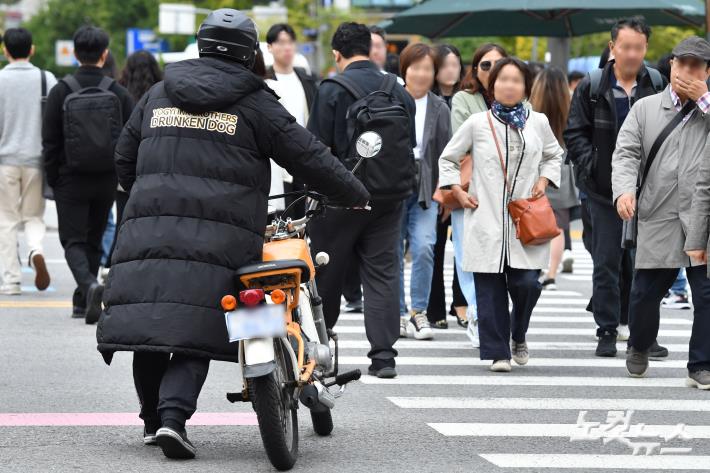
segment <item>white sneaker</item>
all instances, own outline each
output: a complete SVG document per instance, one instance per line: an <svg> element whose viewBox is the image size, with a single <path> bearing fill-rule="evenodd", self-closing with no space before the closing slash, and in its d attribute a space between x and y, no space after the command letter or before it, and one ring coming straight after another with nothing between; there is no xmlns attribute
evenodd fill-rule
<svg viewBox="0 0 710 473"><path fill-rule="evenodd" d="M618 326L617 331L617 341L628 341L630 336L630 331L628 325L626 325L622 324Z"/></svg>
<svg viewBox="0 0 710 473"><path fill-rule="evenodd" d="M490 371L497 372L510 372L512 368L511 365L510 360L495 360L490 367Z"/></svg>
<svg viewBox="0 0 710 473"><path fill-rule="evenodd" d="M13 284L5 284L0 287L0 295L4 295L11 296L22 295L21 286L18 282Z"/></svg>
<svg viewBox="0 0 710 473"><path fill-rule="evenodd" d="M427 318L425 312L413 312L407 324L407 335L418 340L434 339L433 331Z"/></svg>
<svg viewBox="0 0 710 473"><path fill-rule="evenodd" d="M513 341L511 346L512 356L513 360L520 366L527 364L529 360L529 356L528 347L526 342L518 343Z"/></svg>
<svg viewBox="0 0 710 473"><path fill-rule="evenodd" d="M400 317L400 338L406 338L407 336L407 330L408 318L406 317Z"/></svg>
<svg viewBox="0 0 710 473"><path fill-rule="evenodd" d="M573 273L573 268L574 258L571 250L565 250L563 254L562 267L562 273Z"/></svg>
<svg viewBox="0 0 710 473"><path fill-rule="evenodd" d="M478 321L470 320L466 330L466 334L472 344L473 348L480 348L480 341L477 323Z"/></svg>

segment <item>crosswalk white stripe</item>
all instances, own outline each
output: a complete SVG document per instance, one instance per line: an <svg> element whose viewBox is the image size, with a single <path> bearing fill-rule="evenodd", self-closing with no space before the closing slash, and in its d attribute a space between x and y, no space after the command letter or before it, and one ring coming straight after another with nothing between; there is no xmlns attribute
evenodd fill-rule
<svg viewBox="0 0 710 473"><path fill-rule="evenodd" d="M544 335L557 336L561 335L568 336L585 335L590 336L594 335L594 330L583 328L554 328L530 327L527 332L528 335ZM659 337L689 338L691 334L691 330L661 329L658 333ZM335 329L336 333L365 333L365 326L354 326L338 325ZM465 330L460 328L451 328L436 332L436 337L443 336L443 337L458 336L464 334Z"/></svg>
<svg viewBox="0 0 710 473"><path fill-rule="evenodd" d="M576 424L558 424L552 423L548 424L526 423L428 423L428 425L444 436L487 437L562 437L569 438L576 435L580 435L580 427ZM672 435L678 428L674 425L649 425L643 424L643 436L664 437ZM710 439L710 426L684 425L683 431L694 439ZM624 436L630 438L637 438L642 431L624 431ZM618 428L611 429L607 434L612 435L623 428L623 425Z"/></svg>
<svg viewBox="0 0 710 473"><path fill-rule="evenodd" d="M647 469L656 470L707 470L710 463L710 456L692 455L651 455L647 456L633 455L576 454L506 454L491 453L478 455L498 467L505 468L556 468L628 470L642 471Z"/></svg>
<svg viewBox="0 0 710 473"><path fill-rule="evenodd" d="M440 397L387 397L387 399L397 406L404 409L492 409L501 410L505 409L514 410L601 410L606 411L615 410L706 412L710 409L710 400L658 399L624 399L602 398L502 398Z"/></svg>
<svg viewBox="0 0 710 473"><path fill-rule="evenodd" d="M531 318L531 324L540 323L559 323L586 324L595 327L595 323L591 315L583 316L549 316L540 315ZM665 320L661 320L661 325L671 325L692 326L693 321L685 319L667 319ZM364 316L361 314L341 314L338 319L340 321L360 321L364 320Z"/></svg>
<svg viewBox="0 0 710 473"><path fill-rule="evenodd" d="M525 376L503 375L457 376L435 375L437 376L415 375L409 376L401 375L393 379L382 379L368 376L360 379L364 384L381 385L443 385L474 386L523 386L588 387L628 387L651 388L686 388L684 378L651 378L645 379L631 378L624 376L612 377L552 376Z"/></svg>
<svg viewBox="0 0 710 473"><path fill-rule="evenodd" d="M604 368L625 368L625 358L537 358L531 357L527 366L552 367L581 367ZM400 356L396 358L397 365L444 366L487 366L491 365L491 360L482 360L471 357L421 356ZM687 368L687 360L675 360L655 361L651 360L651 366L654 370L658 368L673 369ZM368 357L346 356L339 356L339 363L347 365L369 365L370 361Z"/></svg>
<svg viewBox="0 0 710 473"><path fill-rule="evenodd" d="M473 349L471 343L466 339L462 341L422 340L401 339L395 343L394 348L400 350L404 349L409 350L430 350L434 349L449 350ZM543 342L527 341L528 346L531 350L548 351L592 351L597 347L597 343L593 342ZM367 340L353 340L341 339L339 342L339 348L356 349L370 349L371 347ZM685 355L688 351L688 344L666 344L662 344L670 351L674 353L682 353ZM617 349L623 354L626 348L626 342L618 342Z"/></svg>

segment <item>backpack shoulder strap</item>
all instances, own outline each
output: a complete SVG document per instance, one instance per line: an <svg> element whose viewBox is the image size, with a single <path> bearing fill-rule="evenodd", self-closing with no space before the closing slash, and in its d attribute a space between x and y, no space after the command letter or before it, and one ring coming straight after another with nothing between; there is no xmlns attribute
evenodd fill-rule
<svg viewBox="0 0 710 473"><path fill-rule="evenodd" d="M384 92L390 96L397 81L396 75L389 73L388 72L383 79L380 86L380 90Z"/></svg>
<svg viewBox="0 0 710 473"><path fill-rule="evenodd" d="M662 91L664 87L663 86L663 79L660 72L656 69L652 67L647 67L648 72L654 89L657 93Z"/></svg>
<svg viewBox="0 0 710 473"><path fill-rule="evenodd" d="M597 102L599 94L599 90L604 69L595 69L588 73L588 75L590 78L590 87L589 94L591 102L594 104Z"/></svg>
<svg viewBox="0 0 710 473"><path fill-rule="evenodd" d="M62 80L70 89L71 91L75 93L81 90L83 88L82 87L75 77L72 75L66 75Z"/></svg>
<svg viewBox="0 0 710 473"><path fill-rule="evenodd" d="M46 98L47 96L47 82L46 73L44 70L40 69L41 79L41 95L42 99Z"/></svg>
<svg viewBox="0 0 710 473"><path fill-rule="evenodd" d="M357 100L362 98L367 95L355 82L342 73L331 78L324 80L324 82L333 82L338 84L345 89Z"/></svg>
<svg viewBox="0 0 710 473"><path fill-rule="evenodd" d="M109 91L109 89L114 82L114 79L110 78L111 77L104 76L100 82L97 86L99 88L105 91Z"/></svg>

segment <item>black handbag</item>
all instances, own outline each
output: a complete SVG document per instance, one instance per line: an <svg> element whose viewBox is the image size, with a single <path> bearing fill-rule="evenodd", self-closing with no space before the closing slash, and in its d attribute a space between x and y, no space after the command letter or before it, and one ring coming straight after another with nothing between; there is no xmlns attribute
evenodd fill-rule
<svg viewBox="0 0 710 473"><path fill-rule="evenodd" d="M689 99L683 107L666 126L657 137L652 146L646 161L643 172L638 178L636 192L636 208L633 217L627 221L623 221L621 246L625 249L635 249L637 244L638 220L638 208L640 196L652 164L661 146L673 130L682 122L685 117L695 109L696 103Z"/></svg>

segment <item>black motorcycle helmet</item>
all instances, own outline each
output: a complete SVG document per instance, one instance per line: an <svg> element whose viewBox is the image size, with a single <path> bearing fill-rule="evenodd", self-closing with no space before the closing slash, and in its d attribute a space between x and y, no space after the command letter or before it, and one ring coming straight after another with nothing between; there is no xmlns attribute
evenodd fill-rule
<svg viewBox="0 0 710 473"><path fill-rule="evenodd" d="M216 10L209 14L200 26L196 36L200 56L214 56L225 57L243 64L248 68L252 67L256 55L256 51L259 46L257 29L253 21L239 10L225 8Z"/></svg>

